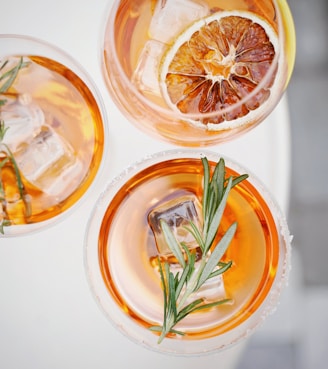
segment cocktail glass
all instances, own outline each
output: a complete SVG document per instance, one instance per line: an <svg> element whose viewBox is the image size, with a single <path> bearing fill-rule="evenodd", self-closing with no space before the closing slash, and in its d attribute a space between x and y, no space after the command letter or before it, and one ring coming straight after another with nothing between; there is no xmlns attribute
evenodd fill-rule
<svg viewBox="0 0 328 369"><path fill-rule="evenodd" d="M163 292L157 260L163 256L174 266L175 262L162 245L161 234L156 231L156 218L165 217L168 223L175 224L173 232L183 238L186 245L192 241L186 234L184 226L191 220L202 223L200 204L202 200L203 173L201 158L207 157L212 171L221 156L210 151L188 150L182 149L156 153L130 166L109 184L99 198L90 217L85 238L85 262L87 276L94 296L101 309L117 329L136 343L153 350L174 355L200 355L218 351L240 342L250 335L276 307L281 292L287 281L290 265L290 237L285 218L276 202L265 187L255 176L231 159L224 157L227 176L248 173L250 177L231 190L219 229L219 234L233 222L237 221L237 231L223 258L232 261L233 265L222 277L213 281L198 297L207 299L210 295L220 299L229 299L231 302L206 310L192 313L178 324L177 329L184 331L184 336L171 334L158 344L158 333L149 328L163 323Z"/></svg>
<svg viewBox="0 0 328 369"><path fill-rule="evenodd" d="M1 238L26 234L41 229L60 220L78 205L92 187L102 165L105 149L107 119L101 97L93 81L81 65L60 49L40 40L26 36L16 35L0 35L0 75L1 101L0 114L3 136L0 143L0 214Z"/></svg>
<svg viewBox="0 0 328 369"><path fill-rule="evenodd" d="M112 98L127 118L146 133L166 141L183 146L205 146L230 140L253 128L265 119L275 107L286 89L293 69L295 54L295 37L293 20L286 0L138 0L115 1L107 16L102 43L102 59L103 75Z"/></svg>

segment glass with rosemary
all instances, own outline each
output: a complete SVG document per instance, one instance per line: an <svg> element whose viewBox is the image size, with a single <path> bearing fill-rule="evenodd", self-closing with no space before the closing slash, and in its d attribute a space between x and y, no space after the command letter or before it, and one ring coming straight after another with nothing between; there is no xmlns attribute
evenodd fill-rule
<svg viewBox="0 0 328 369"><path fill-rule="evenodd" d="M82 199L93 183L102 162L105 138L105 115L100 96L89 76L78 63L62 51L42 41L24 36L0 35L0 225L0 235L5 236L24 234L41 228L60 219Z"/></svg>
<svg viewBox="0 0 328 369"><path fill-rule="evenodd" d="M212 152L174 150L156 154L134 164L110 183L99 199L90 218L85 241L86 269L91 288L102 310L119 329L136 342L154 350L175 354L200 354L219 350L241 340L252 332L275 307L289 271L290 237L285 219L274 200L258 179L233 161Z"/></svg>

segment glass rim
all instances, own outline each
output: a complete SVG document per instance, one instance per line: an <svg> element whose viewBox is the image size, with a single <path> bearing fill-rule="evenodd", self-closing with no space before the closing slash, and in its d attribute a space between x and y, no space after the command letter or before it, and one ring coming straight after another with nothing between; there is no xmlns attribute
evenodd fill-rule
<svg viewBox="0 0 328 369"><path fill-rule="evenodd" d="M97 170L90 184L86 189L72 205L67 208L61 213L55 215L48 219L26 224L9 226L5 228L5 233L0 235L0 239L4 238L21 237L43 231L49 227L59 223L66 219L70 214L77 210L83 203L100 180L101 173L104 167L108 152L108 116L102 95L94 80L86 69L73 57L67 52L56 45L37 37L15 33L9 33L7 34L0 34L0 42L14 41L17 45L11 44L10 49L16 52L21 52L25 54L32 51L34 46L38 51L35 55L50 58L70 69L83 81L95 100L102 122L103 139L104 143L102 149L101 160ZM2 49L0 53L0 59L7 55L12 55L11 51L7 52ZM49 55L49 53L54 53L54 57ZM20 45L18 45L19 42L24 42Z"/></svg>
<svg viewBox="0 0 328 369"><path fill-rule="evenodd" d="M108 183L96 202L88 220L84 240L84 266L90 290L98 306L114 327L137 344L154 351L175 356L193 355L197 356L214 353L231 346L242 341L254 331L276 307L280 297L281 292L288 282L291 259L291 238L286 219L280 207L275 199L264 184L259 180L257 176L245 167L229 157L208 150L192 149L173 149L159 152L146 156L130 165ZM250 182L259 193L267 205L275 223L276 230L280 240L279 253L279 259L276 275L271 288L257 309L244 321L239 325L217 336L203 339L192 339L188 340L168 339L163 341L159 346L157 342L158 336L136 322L126 314L111 295L106 286L98 262L98 238L102 220L105 213L112 200L124 183L137 173L154 164L175 158L200 158L206 155L209 160L217 160L222 157L226 162L226 166L239 173L248 173Z"/></svg>
<svg viewBox="0 0 328 369"><path fill-rule="evenodd" d="M278 0L272 0L277 20L277 25L278 29L277 36L276 54L265 76L251 93L241 99L238 103L223 109L207 113L181 113L178 109L174 110L159 105L146 98L131 81L124 71L122 67L116 52L115 33L114 27L117 11L122 0L114 0L114 3L109 6L105 17L102 31L101 46L101 58L102 70L107 86L111 84L105 56L106 52L105 43L106 45L106 33L109 38L109 43L111 46L111 58L114 60L120 76L129 90L145 105L165 116L171 117L169 119L190 120L196 120L210 118L220 116L233 111L244 104L257 94L269 81L271 76L275 73L277 66L283 68L283 59L284 57L283 46L279 41L285 34ZM215 128L208 130L220 131L250 124L249 120L239 122L239 118L231 121L225 121L215 125ZM281 85L276 89L282 91L274 98L279 101L286 86L286 82L284 78ZM255 110L264 110L268 100ZM245 115L242 120L248 117ZM282 69L281 73L285 73Z"/></svg>

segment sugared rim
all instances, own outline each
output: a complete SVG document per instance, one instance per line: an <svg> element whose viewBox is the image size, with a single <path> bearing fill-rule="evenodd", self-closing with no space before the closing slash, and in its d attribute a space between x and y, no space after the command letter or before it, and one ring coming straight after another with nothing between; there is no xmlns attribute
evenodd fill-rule
<svg viewBox="0 0 328 369"><path fill-rule="evenodd" d="M145 157L129 166L113 179L109 183L96 202L88 221L84 241L84 261L87 279L92 293L100 309L107 317L112 325L132 341L153 351L179 356L188 355L203 355L212 353L234 345L250 335L265 319L275 309L282 290L287 283L290 269L291 247L291 238L285 217L278 204L265 186L252 172L229 157L205 150L188 150L179 149L159 152ZM210 160L216 161L221 157L225 159L226 165L239 173L247 173L251 176L248 179L259 192L268 205L276 223L277 231L281 240L282 247L279 258L279 264L276 277L273 283L272 288L256 312L239 326L216 337L188 341L172 339L165 340L158 346L157 341L157 336L143 327L139 325L123 312L116 302L111 297L104 282L99 266L98 241L100 229L104 215L110 203L117 192L125 182L137 173L146 168L159 162L177 158L200 158L205 156Z"/></svg>

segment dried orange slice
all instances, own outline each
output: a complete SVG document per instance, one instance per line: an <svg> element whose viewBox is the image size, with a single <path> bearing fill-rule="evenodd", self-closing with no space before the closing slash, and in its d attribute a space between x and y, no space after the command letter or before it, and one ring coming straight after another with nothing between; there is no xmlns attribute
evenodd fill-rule
<svg viewBox="0 0 328 369"><path fill-rule="evenodd" d="M174 109L186 114L206 114L206 118L199 118L190 121L215 130L234 123L239 125L259 120L274 95L276 90L281 90L281 68L272 66L275 57L278 53L278 38L274 30L266 21L250 12L242 11L221 11L194 23L178 37L163 57L159 74L161 89L167 104ZM270 68L275 70L267 77ZM219 114L209 114L207 113L219 112ZM227 112L225 109L233 106ZM251 98L246 97L252 94Z"/></svg>

